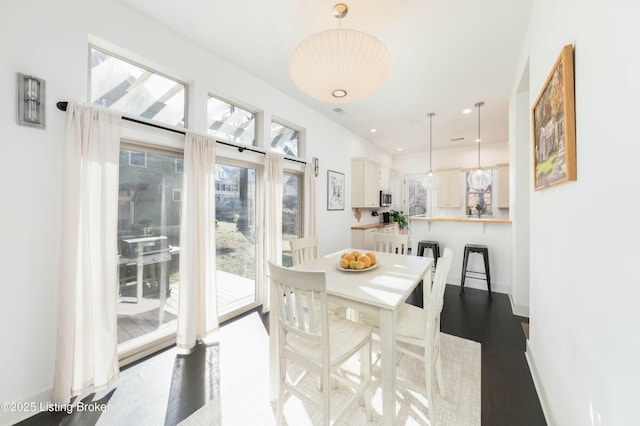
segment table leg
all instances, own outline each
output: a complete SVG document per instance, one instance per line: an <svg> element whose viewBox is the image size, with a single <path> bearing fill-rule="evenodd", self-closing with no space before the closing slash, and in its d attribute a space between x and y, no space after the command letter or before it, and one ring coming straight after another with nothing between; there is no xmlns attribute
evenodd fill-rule
<svg viewBox="0 0 640 426"><path fill-rule="evenodd" d="M396 383L396 356L395 345L396 337L395 333L396 327L396 310L391 310L381 309L379 317L380 319L380 335L381 357L381 383L383 407L383 413L382 424L387 425L393 425L395 417Z"/></svg>

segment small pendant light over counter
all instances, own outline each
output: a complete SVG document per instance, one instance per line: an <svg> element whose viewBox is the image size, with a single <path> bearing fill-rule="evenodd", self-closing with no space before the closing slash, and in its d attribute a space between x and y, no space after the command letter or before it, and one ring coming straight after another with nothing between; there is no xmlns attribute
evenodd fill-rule
<svg viewBox="0 0 640 426"><path fill-rule="evenodd" d="M479 102L474 105L478 108L478 138L475 140L478 145L478 169L469 174L467 181L468 185L474 189L483 190L490 186L492 182L492 176L490 171L482 169L481 164L480 155L481 147L480 118L480 109L484 104L484 102Z"/></svg>

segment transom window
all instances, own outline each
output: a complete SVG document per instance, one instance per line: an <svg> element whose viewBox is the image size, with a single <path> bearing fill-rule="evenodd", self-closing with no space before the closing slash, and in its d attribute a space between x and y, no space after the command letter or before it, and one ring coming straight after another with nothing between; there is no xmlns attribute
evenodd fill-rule
<svg viewBox="0 0 640 426"><path fill-rule="evenodd" d="M271 121L271 139L270 143L271 151L281 153L288 156L297 157L299 156L299 131L295 129L286 126L275 121Z"/></svg>
<svg viewBox="0 0 640 426"><path fill-rule="evenodd" d="M111 109L127 114L182 128L185 127L186 107L186 84L124 60L92 47L90 51L91 60L90 69L90 102Z"/></svg>
<svg viewBox="0 0 640 426"><path fill-rule="evenodd" d="M256 122L256 114L238 106L209 95L207 109L207 133L215 137L228 141L246 145L255 146Z"/></svg>

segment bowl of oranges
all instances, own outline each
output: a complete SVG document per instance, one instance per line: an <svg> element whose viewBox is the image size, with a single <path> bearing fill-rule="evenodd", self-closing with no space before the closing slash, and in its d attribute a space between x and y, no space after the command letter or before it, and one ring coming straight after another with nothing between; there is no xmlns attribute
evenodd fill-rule
<svg viewBox="0 0 640 426"><path fill-rule="evenodd" d="M376 260L375 254L370 252L366 253L362 253L358 251L353 251L351 252L346 252L341 256L338 269L349 272L359 272L371 270L377 268L379 265Z"/></svg>

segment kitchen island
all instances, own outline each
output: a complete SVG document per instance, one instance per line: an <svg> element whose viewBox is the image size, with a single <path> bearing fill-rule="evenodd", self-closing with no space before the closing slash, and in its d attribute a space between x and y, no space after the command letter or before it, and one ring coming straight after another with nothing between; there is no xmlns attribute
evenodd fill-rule
<svg viewBox="0 0 640 426"><path fill-rule="evenodd" d="M409 217L409 231L412 253L417 253L418 241L425 240L438 241L441 254L447 246L454 252L453 262L447 280L448 284L460 285L464 247L467 244L480 244L488 246L493 291L501 293L510 293L512 282L511 262L512 254L511 220L506 218L477 217L451 217L437 218L418 215ZM484 271L481 256L472 254L469 259L468 270L473 271ZM472 278L468 276L465 283L465 287L478 288L486 291L487 286L485 281Z"/></svg>

